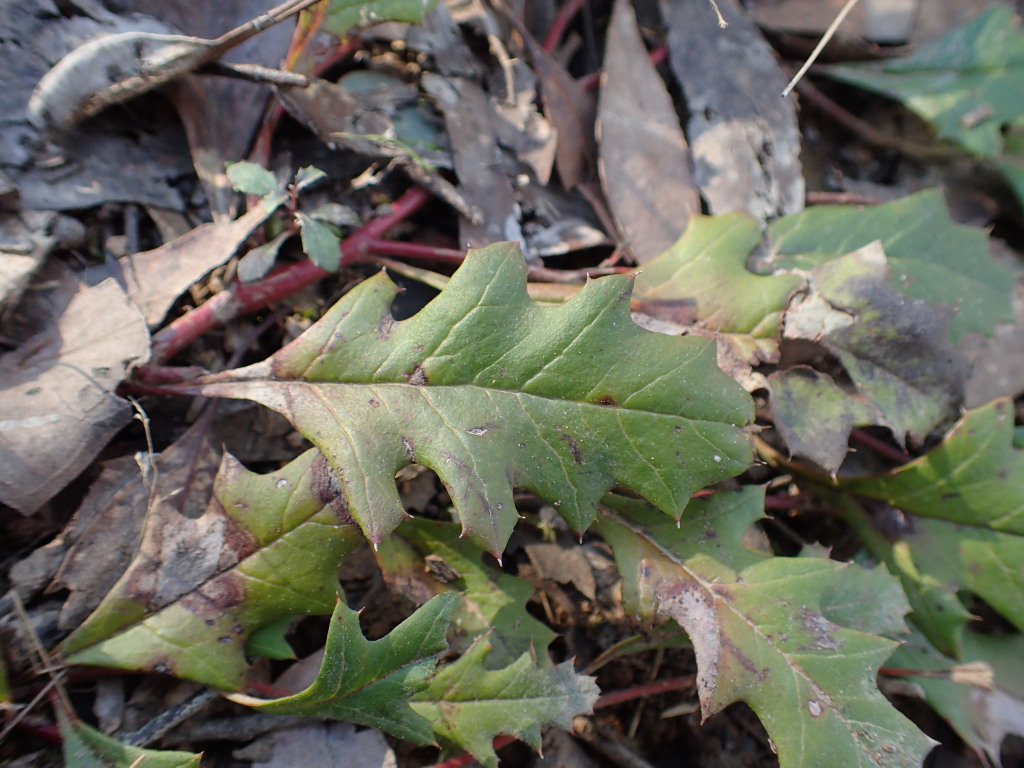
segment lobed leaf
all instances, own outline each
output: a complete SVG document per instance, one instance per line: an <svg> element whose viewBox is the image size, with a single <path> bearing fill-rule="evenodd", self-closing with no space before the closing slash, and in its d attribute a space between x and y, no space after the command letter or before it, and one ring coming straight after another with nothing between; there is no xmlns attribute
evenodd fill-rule
<svg viewBox="0 0 1024 768"><path fill-rule="evenodd" d="M1001 153L1003 146L1001 130L1008 123L1019 121L1024 90L1024 36L1015 22L1013 10L1009 6L996 4L969 22L907 56L876 63L826 67L822 70L832 77L896 99L934 126L940 137L952 139L972 153L985 157L994 157Z"/></svg>
<svg viewBox="0 0 1024 768"><path fill-rule="evenodd" d="M361 543L362 537L331 488L329 466L312 449L278 471L263 476L250 472L229 455L224 456L207 509L194 520L165 507L150 515L135 559L96 610L62 643L61 650L66 662L162 672L224 689L239 690L246 667L244 649L250 634L287 616L331 613L338 589L337 568L340 561Z"/></svg>
<svg viewBox="0 0 1024 768"><path fill-rule="evenodd" d="M542 307L530 301L525 288L526 267L517 245L501 244L470 252L441 295L411 319L395 322L388 310L397 288L383 273L359 285L303 335L261 364L204 378L186 390L208 395L253 399L283 414L330 459L347 506L372 542L378 543L406 517L393 476L403 466L416 461L434 470L447 487L464 533L498 556L518 519L512 496L513 487L527 488L556 506L573 528L583 532L594 518L598 500L614 483L633 490L678 520L694 490L743 471L750 462L750 446L743 427L751 420L751 402L742 390L715 366L713 345L704 338L674 338L642 330L629 318L630 279L618 275L590 281L576 298L560 306Z"/></svg>
<svg viewBox="0 0 1024 768"><path fill-rule="evenodd" d="M430 600L383 638L371 642L362 635L357 614L338 599L331 621L321 670L311 686L299 694L265 702L246 695L235 695L231 699L270 714L294 715L338 719L377 728L418 744L434 743L430 723L409 707L410 697L426 689L437 655L447 647L446 629L459 602L457 593L445 593Z"/></svg>
<svg viewBox="0 0 1024 768"><path fill-rule="evenodd" d="M670 617L685 628L694 645L698 666L697 687L705 719L737 701L745 701L757 713L777 749L781 767L826 765L866 766L918 766L932 745L876 688L875 675L897 643L867 632L837 625L830 618L848 620L860 628L892 630L908 607L898 599L899 588L889 576L817 557L786 558L758 555L744 548L736 535L738 516L748 523L763 510L763 489L748 488L739 494L719 494L702 503L702 521L683 533L645 518L606 511L597 526L611 545L624 577L624 597L648 617ZM883 604L892 613L883 619L866 617L862 596L889 580Z"/></svg>
<svg viewBox="0 0 1024 768"><path fill-rule="evenodd" d="M114 739L74 717L70 717L58 706L57 711L58 725L63 745L64 761L65 768L135 768L140 765L149 768L199 768L202 755L185 752L145 749L125 744Z"/></svg>
<svg viewBox="0 0 1024 768"><path fill-rule="evenodd" d="M453 650L464 651L480 636L487 634L491 649L487 659L491 664L506 665L531 650L541 654L541 663L547 660L544 654L557 634L530 614L525 606L534 592L530 584L482 562L478 547L459 536L458 525L415 518L405 521L393 535L380 544L377 557L387 581L407 585L414 580L432 594L456 590L463 598L454 616L451 635ZM398 550L404 542L414 549L413 558Z"/></svg>
<svg viewBox="0 0 1024 768"><path fill-rule="evenodd" d="M591 713L599 692L593 678L578 675L569 661L550 668L539 667L533 654L524 654L511 664L499 670L487 669L486 658L491 648L486 638L480 638L455 662L439 669L426 690L416 696L412 708L430 722L435 734L442 739L468 752L487 768L497 768L498 762L492 743L495 737L505 734L515 736L539 751L541 744L541 727L550 725L569 730L574 716Z"/></svg>

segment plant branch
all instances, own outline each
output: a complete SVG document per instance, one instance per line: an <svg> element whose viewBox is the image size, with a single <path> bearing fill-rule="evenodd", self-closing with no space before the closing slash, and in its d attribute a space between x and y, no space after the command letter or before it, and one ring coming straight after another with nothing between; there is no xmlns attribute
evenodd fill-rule
<svg viewBox="0 0 1024 768"><path fill-rule="evenodd" d="M312 284L329 274L311 261L305 260L276 270L261 280L246 285L236 280L228 289L217 294L198 308L178 318L153 336L151 364L157 366L164 365L177 353L206 332L239 316L283 299ZM368 243L379 237L420 208L428 199L428 193L419 189L411 189L393 203L389 212L368 222L341 243L341 266L347 266L364 257Z"/></svg>

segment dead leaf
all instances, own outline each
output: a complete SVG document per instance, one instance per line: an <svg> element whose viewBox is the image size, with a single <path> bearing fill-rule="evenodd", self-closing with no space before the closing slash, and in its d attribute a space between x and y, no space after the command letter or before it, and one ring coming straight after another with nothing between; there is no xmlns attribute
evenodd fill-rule
<svg viewBox="0 0 1024 768"><path fill-rule="evenodd" d="M144 319L113 279L94 287L78 286L61 314L61 302L54 302L47 325L13 351L0 356L0 387L5 391L0 401L0 501L26 514L32 514L90 463L112 436L131 419L131 407L113 392L132 366L145 362L149 354L149 336Z"/></svg>
<svg viewBox="0 0 1024 768"><path fill-rule="evenodd" d="M149 326L157 326L176 299L193 284L213 269L225 263L260 225L268 218L283 200L283 196L272 196L258 202L245 214L234 221L221 221L202 224L184 235L153 250L131 255L116 264L98 266L88 272L92 275L108 275L113 271L125 285L129 296L143 313Z"/></svg>
<svg viewBox="0 0 1024 768"><path fill-rule="evenodd" d="M691 214L700 210L700 200L692 178L690 154L670 96L661 78L648 56L631 5L625 0L617 0L608 30L607 45L598 109L599 172L608 203L627 247L639 263L645 263L668 249L684 231Z"/></svg>
<svg viewBox="0 0 1024 768"><path fill-rule="evenodd" d="M385 740L381 732L374 729L357 730L351 723L326 722L303 725L274 731L261 736L243 749L235 751L234 756L239 759L252 760L252 768L297 768L303 766L345 766L349 768L396 768L397 762L395 755Z"/></svg>
<svg viewBox="0 0 1024 768"><path fill-rule="evenodd" d="M544 579L549 579L564 584L572 584L582 594L589 599L596 599L596 582L592 569L582 548L577 547L565 548L557 544L529 544L524 548L537 575Z"/></svg>
<svg viewBox="0 0 1024 768"><path fill-rule="evenodd" d="M721 214L744 209L763 222L803 209L804 183L799 159L800 137L793 100L779 98L786 83L769 47L754 24L738 9L734 0L717 0L729 27L721 30L705 3L660 1L660 6L668 30L669 59L673 73L683 89L691 117L686 130L694 160L694 178L712 214Z"/></svg>
<svg viewBox="0 0 1024 768"><path fill-rule="evenodd" d="M136 457L124 457L108 462L61 536L69 548L55 579L56 583L68 589L71 593L61 609L59 625L63 630L76 627L91 613L126 570L138 546L147 512L153 507L166 505L188 518L199 517L208 502L220 460L220 453L210 441L204 421L200 420L180 438L156 456L145 478Z"/></svg>
<svg viewBox="0 0 1024 768"><path fill-rule="evenodd" d="M214 220L230 218L231 204L234 194L223 176L224 164L244 158L263 114L270 91L267 85L220 77L188 75L171 84L165 91L174 103L188 135L193 162L208 197ZM163 20L187 35L204 38L216 38L231 27L242 25L267 10L268 0L224 0L214 3L197 3L190 0L131 0L129 8ZM291 36L291 24L278 24L234 47L220 58L229 63L275 66L285 57Z"/></svg>

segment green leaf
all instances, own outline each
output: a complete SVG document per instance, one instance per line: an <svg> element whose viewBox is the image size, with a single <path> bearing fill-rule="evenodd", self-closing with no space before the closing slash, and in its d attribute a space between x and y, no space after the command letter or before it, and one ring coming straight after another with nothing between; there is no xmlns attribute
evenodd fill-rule
<svg viewBox="0 0 1024 768"><path fill-rule="evenodd" d="M58 725L63 743L64 762L65 768L133 768L137 766L148 768L199 768L202 754L192 754L187 752L144 749L124 744L104 734L75 717L70 717L58 706L57 711Z"/></svg>
<svg viewBox="0 0 1024 768"><path fill-rule="evenodd" d="M281 233L268 242L250 250L238 263L237 272L239 280L243 282L252 282L266 275L274 265L281 247L292 234L289 230Z"/></svg>
<svg viewBox="0 0 1024 768"><path fill-rule="evenodd" d="M362 634L357 613L339 600L332 616L321 670L311 686L299 694L270 701L263 701L244 695L231 696L232 700L270 714L295 715L343 720L380 729L418 744L434 743L430 723L409 707L410 697L425 689L436 662L436 656L447 647L446 629L459 602L459 596L453 592L434 597L384 637L370 642Z"/></svg>
<svg viewBox="0 0 1024 768"><path fill-rule="evenodd" d="M320 169L314 166L304 166L297 171L294 182L296 190L303 191L325 179L328 177L327 173Z"/></svg>
<svg viewBox="0 0 1024 768"><path fill-rule="evenodd" d="M784 318L786 338L816 343L836 357L855 387L848 402L839 397L841 391L831 378L803 376L800 368L774 375L771 379L775 424L793 451L801 453L831 471L837 470L845 455L849 427L862 424L887 425L900 443L906 435L921 442L936 425L954 416L962 400L967 368L964 358L949 344L948 329L952 308L905 297L885 284L886 259L877 242L812 269L810 290L791 301Z"/></svg>
<svg viewBox="0 0 1024 768"><path fill-rule="evenodd" d="M574 716L591 713L599 692L593 678L578 675L569 661L551 668L538 668L534 654L524 654L513 663L499 670L487 669L486 658L491 648L485 637L480 639L457 661L438 670L427 689L415 697L412 706L416 712L430 722L434 732L443 740L468 752L487 768L497 768L498 762L492 743L495 737L505 734L517 737L539 751L541 744L541 727L550 725L569 730Z"/></svg>
<svg viewBox="0 0 1024 768"><path fill-rule="evenodd" d="M387 578L427 580L433 592L457 591L463 599L452 623L454 651L464 651L480 636L488 633L491 649L488 659L491 664L507 665L532 649L542 655L541 662L546 660L544 653L557 634L527 612L526 605L534 590L527 582L482 563L478 547L460 537L458 525L419 519L404 521L394 535L381 542L377 557ZM395 551L402 541L409 542L419 554L413 564L402 562ZM424 570L438 571L444 568L444 584L440 579L425 577Z"/></svg>
<svg viewBox="0 0 1024 768"><path fill-rule="evenodd" d="M966 331L991 335L997 323L1013 321L1011 291L1014 281L1011 271L990 255L984 230L957 224L950 218L940 190L927 190L893 202L863 209L846 206L818 206L776 221L768 227L776 267L810 269L876 241L880 242L889 263L888 283L902 294L930 302L956 306L958 310L951 323L951 336L956 342Z"/></svg>
<svg viewBox="0 0 1024 768"><path fill-rule="evenodd" d="M630 279L618 275L590 281L572 301L552 308L533 304L525 290L526 267L517 245L499 244L471 252L444 291L416 316L396 323L388 310L398 288L382 273L359 285L298 339L261 364L212 376L178 388L184 392L252 399L282 413L331 460L348 507L371 541L379 542L406 517L394 480L395 471L414 461L433 469L446 485L464 533L493 553L500 554L517 520L512 487L529 489L554 505L576 531L584 531L595 516L597 500L615 483L636 492L676 520L682 515L692 493L710 483L738 474L749 465L751 454L745 427L753 415L749 396L716 367L714 346L708 339L671 337L645 331L633 323L629 313Z"/></svg>
<svg viewBox="0 0 1024 768"><path fill-rule="evenodd" d="M968 412L937 447L912 462L883 475L843 479L839 486L844 490L883 501L913 514L1024 537L1024 452L1013 447L1014 427L1014 409L1011 400L1000 399Z"/></svg>
<svg viewBox="0 0 1024 768"><path fill-rule="evenodd" d="M328 614L333 608L338 586L336 573L339 562L362 542L362 537L331 488L330 465L312 449L278 471L265 475L251 473L229 455L224 456L207 510L197 519L186 518L172 508L160 507L147 520L142 542L131 565L92 615L66 639L60 650L68 663L165 672L223 689L236 690L242 686L246 665L243 650L251 633L285 616Z"/></svg>
<svg viewBox="0 0 1024 768"><path fill-rule="evenodd" d="M226 172L229 182L233 189L244 194L251 195L266 196L279 191L281 186L272 172L254 163L246 161L242 161L228 164Z"/></svg>
<svg viewBox="0 0 1024 768"><path fill-rule="evenodd" d="M921 567L919 556L927 553L914 551L904 537L911 528L916 528L920 521L909 518L899 510L887 505L864 499L856 500L848 495L836 492L819 486L815 491L834 510L841 514L873 557L886 565L889 571L900 579L905 597L912 609L909 618L914 627L922 631L937 648L950 655L957 655L960 651L963 629L973 617L962 604L957 594L958 586L955 581L945 582ZM925 556L946 558L948 554L931 552Z"/></svg>
<svg viewBox="0 0 1024 768"><path fill-rule="evenodd" d="M1005 124L1019 119L1024 101L1024 37L1015 21L1013 9L1006 5L995 5L967 24L905 57L869 64L824 67L823 71L832 77L897 99L934 126L940 137L952 139L972 153L985 157L1000 155L1002 147L1001 130Z"/></svg>
<svg viewBox="0 0 1024 768"><path fill-rule="evenodd" d="M1024 656L1024 635L986 635L969 629L964 635L964 647L959 662L940 654L920 635L914 635L908 643L896 650L886 666L931 673L906 678L922 689L926 702L947 721L962 739L973 749L986 755L993 765L1000 765L1002 739L1009 733L1024 735L1024 667L1020 661ZM979 674L987 667L995 684L986 687L956 681L966 677L969 681Z"/></svg>
<svg viewBox="0 0 1024 768"><path fill-rule="evenodd" d="M829 619L847 620L859 628L894 630L907 608L892 577L818 557L789 558L760 556L745 549L737 537L737 516L748 522L760 513L763 490L750 488L731 500L721 493L705 501L700 529L682 535L661 524L607 510L596 525L612 547L624 579L623 600L640 608L641 616L670 617L686 629L694 645L698 667L697 687L704 719L737 701L744 701L757 713L777 749L781 767L830 765L879 767L919 765L932 744L876 690L875 675L896 644L892 641L857 629L840 626ZM886 617L868 617L864 597L888 580L884 601L877 606L890 612ZM735 565L757 560L737 571Z"/></svg>
<svg viewBox="0 0 1024 768"><path fill-rule="evenodd" d="M321 29L342 39L354 28L367 26L388 21L397 21L415 24L420 23L426 13L436 4L436 0L331 0L327 9L327 17Z"/></svg>
<svg viewBox="0 0 1024 768"><path fill-rule="evenodd" d="M681 324L698 323L717 332L750 334L756 337L777 336L782 311L791 293L805 283L803 278L793 274L759 275L747 270L748 255L761 240L757 222L745 212L714 217L693 216L683 235L670 249L644 265L637 277L634 292L634 306L641 312Z"/></svg>
<svg viewBox="0 0 1024 768"><path fill-rule="evenodd" d="M340 239L331 227L301 212L296 212L295 216L299 224L303 250L310 259L319 267L329 272L337 271L341 258L340 245Z"/></svg>
<svg viewBox="0 0 1024 768"><path fill-rule="evenodd" d="M246 642L245 649L246 656L259 656L277 660L296 659L296 654L287 640L286 636L295 620L294 616L285 616L253 631Z"/></svg>

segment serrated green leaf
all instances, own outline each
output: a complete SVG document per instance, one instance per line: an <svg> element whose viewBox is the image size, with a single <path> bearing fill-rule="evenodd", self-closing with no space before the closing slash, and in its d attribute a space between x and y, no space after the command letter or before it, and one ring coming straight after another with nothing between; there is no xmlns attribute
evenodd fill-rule
<svg viewBox="0 0 1024 768"><path fill-rule="evenodd" d="M878 767L920 765L932 743L890 704L876 688L875 675L896 644L888 639L834 624L825 614L826 609L833 618L850 618L859 626L892 628L908 607L898 600L898 584L887 587L887 604L897 615L869 620L851 595L864 594L891 577L822 558L761 557L754 563L736 572L720 555L729 551L742 562L752 556L737 542L734 528L720 536L717 525L735 525L724 512L736 506L710 500L702 536L679 537L663 526L653 527L608 510L596 524L613 549L626 585L630 583L640 610L671 618L686 629L694 645L698 667L697 688L705 719L737 701L744 701L757 713L777 749L781 767L832 765ZM749 489L742 500L747 520L753 516L756 497Z"/></svg>
<svg viewBox="0 0 1024 768"><path fill-rule="evenodd" d="M1024 36L1015 22L1013 10L1006 5L995 5L965 25L905 57L868 64L823 67L823 72L835 78L895 98L935 127L940 137L954 139L970 152L986 157L995 157L1002 148L1001 128L1020 117L1024 100Z"/></svg>
<svg viewBox="0 0 1024 768"><path fill-rule="evenodd" d="M340 239L331 227L301 212L296 212L295 216L299 224L303 251L317 266L329 272L337 271L341 258L340 245Z"/></svg>
<svg viewBox="0 0 1024 768"><path fill-rule="evenodd" d="M233 189L244 194L263 196L269 195L280 190L280 185L273 173L257 164L247 161L241 161L228 164L226 172L229 182Z"/></svg>
<svg viewBox="0 0 1024 768"><path fill-rule="evenodd" d="M397 21L415 24L420 23L426 13L436 4L436 0L331 0L327 9L327 18L322 27L323 31L343 39L352 29L388 21Z"/></svg>
<svg viewBox="0 0 1024 768"><path fill-rule="evenodd" d="M832 472L838 469L845 455L849 427L864 424L881 424L889 427L901 444L906 436L921 442L936 425L953 417L962 400L967 371L966 361L950 344L947 332L953 309L903 296L885 283L887 260L877 242L814 268L810 274L810 289L792 300L784 316L784 337L818 344L838 359L855 388L854 397L844 403L832 378L821 376L811 378L789 371L771 376L775 424L793 451L801 453ZM832 426L833 430L819 430L820 425Z"/></svg>
<svg viewBox="0 0 1024 768"><path fill-rule="evenodd" d="M841 480L839 487L915 514L891 542L872 529L872 522L837 502L875 556L901 577L914 610L913 621L939 650L953 656L960 654L962 632L971 617L956 595L963 589L979 596L1024 632L1024 544L1021 488L1024 457L1012 446L1013 404L1004 399L970 412L936 449L887 475Z"/></svg>
<svg viewBox="0 0 1024 768"><path fill-rule="evenodd" d="M262 701L243 695L232 696L233 700L270 714L297 715L343 720L377 728L418 744L434 743L430 723L410 708L409 698L426 688L438 654L446 648L446 629L459 602L459 596L453 592L433 597L383 638L372 642L365 638L359 625L358 614L339 600L332 616L321 670L311 686L299 694L270 701Z"/></svg>
<svg viewBox="0 0 1024 768"><path fill-rule="evenodd" d="M93 614L63 642L60 650L68 663L165 672L223 689L236 690L242 686L246 665L243 650L250 634L284 616L327 614L333 609L338 586L336 571L341 560L362 542L362 536L331 489L330 467L313 449L277 471L263 476L250 472L229 455L224 457L207 510L197 519L186 518L171 508L149 518L135 560Z"/></svg>
<svg viewBox="0 0 1024 768"><path fill-rule="evenodd" d="M557 635L527 611L526 604L534 592L529 583L487 565L481 561L479 548L459 536L459 528L456 524L415 519L405 521L393 535L380 544L378 559L386 573L390 570L396 577L400 568L408 569L409 565L400 566L390 552L403 540L409 542L419 554L415 565L421 573L409 576L423 578L424 558L430 556L435 569L445 567L445 583L436 578L431 580L434 592L456 591L462 595L462 602L452 621L452 644L455 651L464 651L480 636L488 633L491 650L487 660L493 665L502 666L513 662L523 654L532 650L541 655L541 664L546 660L545 651Z"/></svg>
<svg viewBox="0 0 1024 768"><path fill-rule="evenodd" d="M713 343L702 338L675 338L642 330L629 316L630 279L618 275L590 281L575 299L558 307L541 307L529 300L525 287L526 267L517 245L499 244L471 252L442 294L413 318L396 323L388 311L397 287L381 273L355 288L306 333L263 363L209 377L179 388L183 391L256 400L282 413L330 459L350 510L372 542L379 542L406 517L394 482L395 471L414 461L433 469L448 488L464 532L492 553L500 553L518 519L511 489L522 486L555 505L574 529L584 531L595 515L597 501L614 484L633 490L675 519L681 516L693 491L743 471L750 462L750 445L743 427L751 420L751 403L744 391L717 368Z"/></svg>
<svg viewBox="0 0 1024 768"><path fill-rule="evenodd" d="M956 342L966 331L991 335L997 323L1013 321L1011 290L1014 281L1010 269L993 259L988 250L986 234L980 229L957 224L949 217L941 191L927 190L890 203L862 209L845 206L818 206L773 222L769 227L772 254L777 267L810 269L876 241L881 243L889 263L888 283L902 294L926 301L956 306L958 310L951 323L951 337Z"/></svg>
<svg viewBox="0 0 1024 768"><path fill-rule="evenodd" d="M179 751L152 750L126 745L106 735L76 718L70 717L59 707L57 713L58 725L63 743L64 762L65 768L137 768L141 766L148 768L199 768L202 755Z"/></svg>
<svg viewBox="0 0 1024 768"><path fill-rule="evenodd" d="M427 689L415 697L411 707L428 721L441 739L468 752L487 768L497 768L498 762L492 743L495 737L505 734L517 737L536 749L541 747L541 727L550 725L569 730L574 716L590 713L599 693L594 679L577 674L569 661L550 668L540 668L532 654L524 654L513 663L499 670L488 669L486 658L491 646L483 636L456 662L439 668Z"/></svg>

